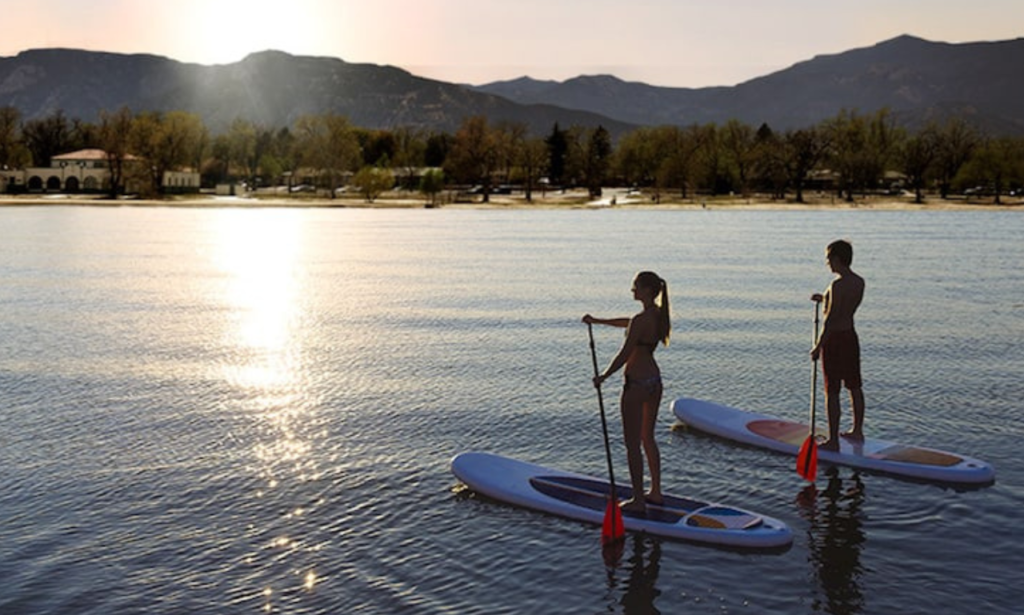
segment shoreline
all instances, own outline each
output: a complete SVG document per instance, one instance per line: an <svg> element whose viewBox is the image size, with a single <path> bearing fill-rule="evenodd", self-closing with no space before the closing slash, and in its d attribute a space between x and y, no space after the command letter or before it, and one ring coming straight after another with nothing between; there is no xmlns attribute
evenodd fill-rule
<svg viewBox="0 0 1024 615"><path fill-rule="evenodd" d="M370 203L361 198L291 197L255 195L247 196L218 196L205 194L153 199L121 198L114 200L99 196L54 194L50 195L0 195L0 207L73 206L116 207L221 208L339 208L362 209L585 209L654 210L824 210L965 211L1024 210L1024 198L1007 196L1002 204L993 204L990 199L969 202L959 198L944 200L934 197L919 205L906 197L875 197L859 198L852 202L836 201L830 198L810 197L802 203L761 198L705 197L697 199L664 198L659 202L640 196L627 196L625 191L607 190L604 198L589 201L585 191L573 191L545 194L528 203L522 195L491 195L489 202L444 202L430 208L423 197L404 194L387 194Z"/></svg>

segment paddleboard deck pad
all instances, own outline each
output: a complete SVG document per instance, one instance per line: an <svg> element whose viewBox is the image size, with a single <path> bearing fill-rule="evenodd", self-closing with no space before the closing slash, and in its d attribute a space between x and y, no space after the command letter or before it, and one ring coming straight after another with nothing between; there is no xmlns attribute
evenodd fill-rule
<svg viewBox="0 0 1024 615"><path fill-rule="evenodd" d="M610 483L589 476L548 468L519 460L483 452L466 452L453 457L450 469L456 477L473 491L499 501L601 526L610 493ZM740 548L773 548L787 546L792 542L792 533L786 524L776 519L738 508L665 494L662 505L648 505L646 512L638 513L623 511L624 529L665 537ZM616 485L616 495L619 500L631 498L631 487Z"/></svg>
<svg viewBox="0 0 1024 615"><path fill-rule="evenodd" d="M817 450L819 461L927 481L966 485L993 483L995 478L994 468L984 461L945 451L868 438L862 441L840 438L840 451ZM672 403L675 417L693 428L727 439L796 456L809 433L809 425L780 419L773 416L746 411L708 401L689 398L679 398ZM828 437L819 426L816 432L820 437Z"/></svg>

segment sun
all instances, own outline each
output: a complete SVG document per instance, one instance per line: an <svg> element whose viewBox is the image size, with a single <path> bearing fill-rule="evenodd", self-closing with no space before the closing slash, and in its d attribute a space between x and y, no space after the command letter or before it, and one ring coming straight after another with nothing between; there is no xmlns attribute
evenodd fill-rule
<svg viewBox="0 0 1024 615"><path fill-rule="evenodd" d="M301 0L284 4L262 0L243 2L216 1L212 2L189 0L185 5L194 5L195 23L182 35L185 39L178 42L189 55L204 64L222 64L238 62L252 53L274 49L298 55L314 53L320 37L320 3Z"/></svg>

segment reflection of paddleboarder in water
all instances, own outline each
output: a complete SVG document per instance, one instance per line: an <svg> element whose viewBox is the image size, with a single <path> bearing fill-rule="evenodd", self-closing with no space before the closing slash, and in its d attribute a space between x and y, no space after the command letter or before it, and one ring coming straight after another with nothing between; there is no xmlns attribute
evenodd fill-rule
<svg viewBox="0 0 1024 615"><path fill-rule="evenodd" d="M623 613L630 614L658 615L660 611L655 607L654 602L662 593L656 587L660 570L661 544L659 540L640 534L633 534L632 539L632 554L627 561L628 577L624 591L618 602L623 608ZM609 575L610 588L614 589L617 584L614 576Z"/></svg>
<svg viewBox="0 0 1024 615"><path fill-rule="evenodd" d="M826 605L815 605L814 610L837 615L852 615L862 612L864 607L864 597L859 581L864 571L859 559L866 538L862 528L864 493L864 486L858 473L854 472L845 482L841 477L838 468L830 467L827 472L828 484L820 493L814 484L808 485L799 495L797 500L804 517L809 521L808 534L809 559L814 566Z"/></svg>

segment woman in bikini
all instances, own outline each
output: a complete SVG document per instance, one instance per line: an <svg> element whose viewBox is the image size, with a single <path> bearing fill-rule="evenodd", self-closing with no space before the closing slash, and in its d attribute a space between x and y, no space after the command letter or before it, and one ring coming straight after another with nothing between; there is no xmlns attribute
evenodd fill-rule
<svg viewBox="0 0 1024 615"><path fill-rule="evenodd" d="M599 388L604 381L619 369L624 367L625 382L621 397L621 415L633 496L621 504L624 510L643 512L648 504L660 505L663 501L660 477L660 454L655 436L656 419L662 396L662 382L659 368L653 356L658 342L668 345L670 332L669 302L666 282L653 272L645 271L636 275L632 289L634 299L642 303L643 310L631 318L600 319L587 314L582 319L584 323L606 325L626 328L626 338L621 348L603 373L594 378L594 385ZM651 490L644 493L643 461L645 455L651 477Z"/></svg>

